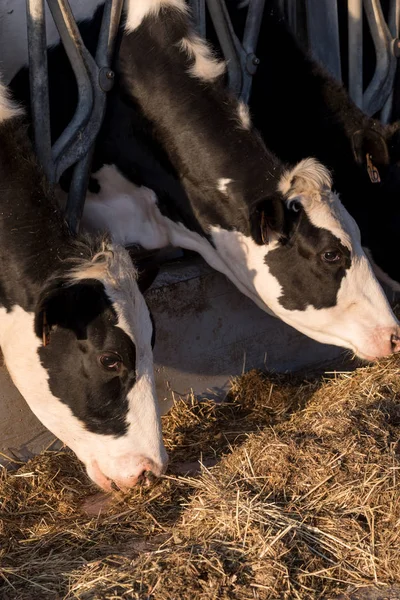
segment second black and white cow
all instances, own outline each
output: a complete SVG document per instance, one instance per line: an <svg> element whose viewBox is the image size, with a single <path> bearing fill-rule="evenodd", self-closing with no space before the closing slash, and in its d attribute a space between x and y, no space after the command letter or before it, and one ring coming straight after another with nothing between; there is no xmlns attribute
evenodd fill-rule
<svg viewBox="0 0 400 600"><path fill-rule="evenodd" d="M110 96L106 119L96 147L95 164L98 189L87 198L84 224L91 229L109 229L114 239L122 243L139 243L149 250L170 244L196 251L212 266L228 276L235 285L261 307L316 340L349 348L362 358L375 359L400 349L399 328L361 246L358 228L332 190L329 172L314 159L306 159L290 170L267 150L252 123L247 109L226 91L223 84L224 64L215 60L207 46L195 34L189 24L186 5L183 0L133 0L126 3L126 15L116 62L117 84ZM49 58L55 136L73 112L76 100L62 48L55 48ZM100 18L99 13L81 28L86 44L93 51ZM13 85L18 97L26 100L28 95L27 72L19 74Z"/></svg>
<svg viewBox="0 0 400 600"><path fill-rule="evenodd" d="M363 247L368 248L377 276L395 290L400 291L400 262L398 258L398 239L400 232L400 131L399 124L384 126L376 120L368 117L352 102L344 88L324 71L311 57L304 52L291 34L277 6L276 0L267 0L256 53L260 61L253 83L250 108L254 124L261 133L268 147L283 160L293 164L308 156L314 156L331 170L335 189L339 192L343 204L356 220L361 230ZM247 9L234 8L240 6L238 0L231 0L228 7L234 23L239 32L243 27Z"/></svg>
<svg viewBox="0 0 400 600"><path fill-rule="evenodd" d="M90 478L104 489L110 489L113 482L120 488L129 488L145 477L148 471L160 476L166 465L166 454L163 444L154 379L151 341L153 332L150 315L138 285L137 274L126 250L105 240L87 239L73 240L70 234L34 156L20 109L11 103L4 87L0 85L0 346L11 377L32 410L45 426L71 448L84 463Z"/></svg>

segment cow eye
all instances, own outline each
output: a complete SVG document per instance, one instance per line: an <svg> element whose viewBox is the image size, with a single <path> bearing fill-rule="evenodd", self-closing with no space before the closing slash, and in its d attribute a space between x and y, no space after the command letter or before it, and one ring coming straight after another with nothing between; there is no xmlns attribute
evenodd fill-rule
<svg viewBox="0 0 400 600"><path fill-rule="evenodd" d="M294 212L298 212L300 211L302 207L301 202L297 201L298 200L293 200L289 205L289 209L293 211Z"/></svg>
<svg viewBox="0 0 400 600"><path fill-rule="evenodd" d="M119 372L121 369L123 361L120 355L116 353L112 352L107 352L99 355L99 361L102 367L108 371Z"/></svg>
<svg viewBox="0 0 400 600"><path fill-rule="evenodd" d="M336 250L331 250L333 251L327 251L322 254L322 258L324 262L330 263L334 263L340 261L342 257L342 255L340 251Z"/></svg>

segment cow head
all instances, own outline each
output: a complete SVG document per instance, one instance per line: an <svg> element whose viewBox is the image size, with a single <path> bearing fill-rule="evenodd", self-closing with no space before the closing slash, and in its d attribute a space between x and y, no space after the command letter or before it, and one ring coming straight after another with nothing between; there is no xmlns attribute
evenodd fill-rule
<svg viewBox="0 0 400 600"><path fill-rule="evenodd" d="M119 488L128 488L145 479L147 471L159 476L164 470L167 458L163 444L153 370L152 347L152 322L128 253L120 247L108 245L86 260L80 260L72 269L47 281L41 291L34 319L31 344L35 346L34 357L30 354L21 359L26 365L16 362L11 347L6 354L13 378L32 410L47 427L74 451L84 463L90 477L102 488L110 489L113 483ZM29 328L20 317L20 324L27 330L20 335L30 336Z"/></svg>
<svg viewBox="0 0 400 600"><path fill-rule="evenodd" d="M368 126L355 132L352 137L353 154L363 176L364 186L359 191L359 204L354 207L357 211L357 218L362 222L363 244L367 250L375 272L379 279L387 284L395 291L400 291L400 262L398 258L398 237L400 230L400 129L398 123L392 126L375 128Z"/></svg>
<svg viewBox="0 0 400 600"><path fill-rule="evenodd" d="M331 181L328 171L313 159L306 159L281 177L276 195L257 202L250 211L250 235L213 228L213 241L221 253L226 255L225 263L234 265L236 279L241 278L239 286L263 308L269 307L276 316L317 341L349 348L361 358L375 359L400 349L400 330L361 246L359 230L354 220L344 208L336 194L331 191Z"/></svg>

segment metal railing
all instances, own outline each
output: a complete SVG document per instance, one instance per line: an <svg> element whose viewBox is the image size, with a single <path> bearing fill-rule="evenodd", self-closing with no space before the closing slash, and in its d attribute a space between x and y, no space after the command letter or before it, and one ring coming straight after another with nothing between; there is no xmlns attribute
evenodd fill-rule
<svg viewBox="0 0 400 600"><path fill-rule="evenodd" d="M103 16L96 54L94 59L84 45L67 0L46 0L58 30L76 77L79 99L76 111L70 123L55 143L51 145L50 113L47 64L44 0L27 0L27 6L31 96L36 152L51 183L57 183L65 170L73 166L73 175L67 204L66 217L72 232L78 231L87 189L94 144L105 114L106 96L113 84L112 58L124 0L105 0ZM349 93L356 104L369 116L380 112L381 118L385 123L390 119L396 66L400 48L399 38L400 0L390 0L388 23L384 20L380 0L348 0L348 47ZM249 100L253 76L259 63L256 50L266 0L248 0L243 39L239 39L235 32L224 0L188 0L192 8L196 29L201 36L206 37L206 9L209 14L227 64L229 86L245 103ZM298 24L299 10L305 10L308 42L311 52L337 79L341 81L341 62L337 0L277 0L294 34L300 35ZM376 70L367 88L363 90L363 9L366 15L376 54Z"/></svg>
<svg viewBox="0 0 400 600"><path fill-rule="evenodd" d="M67 168L74 166L66 211L66 217L70 228L74 233L78 231L88 184L93 147L104 117L106 105L106 93L112 88L114 75L111 69L114 46L122 12L123 0L106 0L95 59L88 51L83 42L67 0L47 0L48 5L74 72L78 89L78 104L72 120L55 143L51 145L50 108L48 83L44 0L27 0L28 46L29 52L31 100L36 152L45 172L51 183L57 183Z"/></svg>

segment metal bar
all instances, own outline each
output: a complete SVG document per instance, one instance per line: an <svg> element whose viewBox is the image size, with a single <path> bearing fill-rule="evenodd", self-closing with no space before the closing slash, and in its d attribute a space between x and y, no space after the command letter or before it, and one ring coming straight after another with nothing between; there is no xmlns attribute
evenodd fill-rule
<svg viewBox="0 0 400 600"><path fill-rule="evenodd" d="M265 0L250 0L248 10L243 38L243 47L246 57L245 70L242 75L243 79L241 98L244 102L248 103L250 96L253 77L256 71L259 61L256 55L256 51L265 5Z"/></svg>
<svg viewBox="0 0 400 600"><path fill-rule="evenodd" d="M297 34L297 4L296 0L286 0L286 16L289 26L290 30L295 37Z"/></svg>
<svg viewBox="0 0 400 600"><path fill-rule="evenodd" d="M209 13L216 31L227 65L229 81L229 86L234 93L239 96L242 90L242 66L243 62L241 58L243 51L232 26L225 4L224 0L206 0Z"/></svg>
<svg viewBox="0 0 400 600"><path fill-rule="evenodd" d="M74 169L68 195L67 203L65 211L67 223L71 232L76 235L79 231L80 223L82 217L86 195L90 177L90 173L94 150L94 143L88 150L87 154L77 163Z"/></svg>
<svg viewBox="0 0 400 600"><path fill-rule="evenodd" d="M95 58L99 71L99 77L94 84L93 108L91 116L85 131L88 145L86 153L75 166L69 192L66 210L67 221L72 232L76 234L79 230L89 179L94 150L95 139L99 131L104 118L106 107L106 94L111 88L113 84L113 74L111 68L123 5L123 0L107 0L104 6L103 16Z"/></svg>
<svg viewBox="0 0 400 600"><path fill-rule="evenodd" d="M397 40L399 36L400 5L400 0L391 0L389 9L388 20L388 26L393 40ZM381 121L386 124L390 121L392 111L393 103L394 92L393 87L382 109L380 116ZM393 52L393 46L392 49Z"/></svg>
<svg viewBox="0 0 400 600"><path fill-rule="evenodd" d="M93 92L98 74L98 69L92 57L85 47L67 0L47 0L53 17L76 78L78 89L78 103L76 111L70 123L55 143L52 150L53 159L56 165L56 176L57 180L65 170L83 156L87 149L87 143L82 134L82 129L87 123L91 115L94 99Z"/></svg>
<svg viewBox="0 0 400 600"><path fill-rule="evenodd" d="M47 177L52 183L54 179L54 166L51 153L51 136L48 81L46 32L44 5L44 0L27 0L27 15L28 47L30 70L30 85L32 120L34 124L34 136L36 153Z"/></svg>
<svg viewBox="0 0 400 600"><path fill-rule="evenodd" d="M189 4L192 12L194 25L197 32L201 37L206 38L206 13L205 0L189 0Z"/></svg>
<svg viewBox="0 0 400 600"><path fill-rule="evenodd" d="M341 81L340 45L339 38L339 28L338 19L337 0L306 0L307 12L307 22L310 48L313 55L337 80Z"/></svg>
<svg viewBox="0 0 400 600"><path fill-rule="evenodd" d="M350 96L357 106L361 109L363 108L363 25L362 0L348 0L348 56L349 82L348 87Z"/></svg>
<svg viewBox="0 0 400 600"><path fill-rule="evenodd" d="M106 0L104 7L102 23L95 58L97 64L100 68L102 67L111 68L113 62L116 39L118 34L122 11L124 0Z"/></svg>
<svg viewBox="0 0 400 600"><path fill-rule="evenodd" d="M380 110L386 101L392 89L395 74L396 62L393 52L392 38L384 18L379 0L364 0L364 7L375 48L376 54L376 67L374 75L364 94L363 103L363 110L368 116L372 116Z"/></svg>

